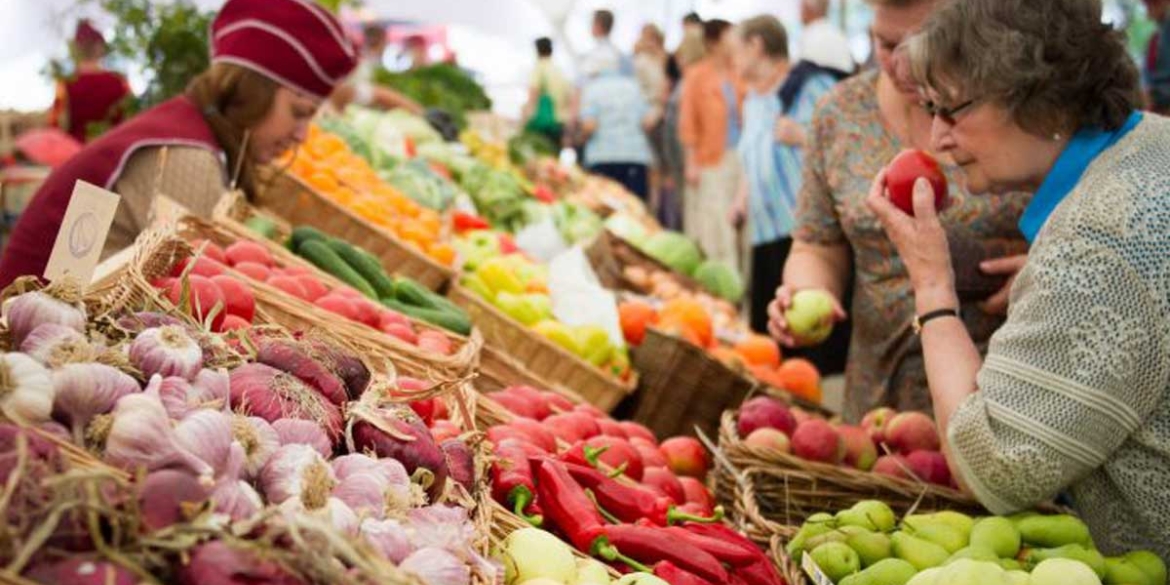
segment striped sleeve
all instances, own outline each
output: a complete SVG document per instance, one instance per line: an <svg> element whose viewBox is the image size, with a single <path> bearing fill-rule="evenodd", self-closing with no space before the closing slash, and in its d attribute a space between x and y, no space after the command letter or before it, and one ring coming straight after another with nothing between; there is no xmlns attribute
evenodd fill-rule
<svg viewBox="0 0 1170 585"><path fill-rule="evenodd" d="M968 485L989 509L999 514L1027 508L1048 500L1108 462L1122 444L1131 438L1159 405L1170 380L1170 348L1162 306L1148 276L1106 244L1075 238L1039 243L1013 290L1008 321L993 338L978 378L978 390L954 414L947 429L952 453Z"/></svg>

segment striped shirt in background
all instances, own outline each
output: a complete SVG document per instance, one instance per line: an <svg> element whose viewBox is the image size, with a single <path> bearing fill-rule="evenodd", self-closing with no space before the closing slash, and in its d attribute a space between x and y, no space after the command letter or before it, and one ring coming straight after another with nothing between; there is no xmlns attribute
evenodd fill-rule
<svg viewBox="0 0 1170 585"><path fill-rule="evenodd" d="M756 246L773 242L788 236L794 227L794 213L801 184L803 157L800 148L781 144L776 141L774 129L777 119L782 115L782 106L775 87L762 94L751 90L746 95L743 108L744 126L737 149L742 161L749 188L748 220L752 245ZM807 128L811 122L816 103L836 82L829 74L814 74L807 78L787 116Z"/></svg>

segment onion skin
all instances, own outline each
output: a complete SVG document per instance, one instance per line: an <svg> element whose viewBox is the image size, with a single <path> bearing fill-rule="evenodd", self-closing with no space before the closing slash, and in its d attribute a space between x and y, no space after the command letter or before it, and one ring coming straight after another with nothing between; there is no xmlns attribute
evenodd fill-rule
<svg viewBox="0 0 1170 585"><path fill-rule="evenodd" d="M334 405L341 406L348 400L347 388L343 380L321 362L317 360L299 344L284 340L272 340L261 344L255 361L268 365L292 375L317 391Z"/></svg>
<svg viewBox="0 0 1170 585"><path fill-rule="evenodd" d="M353 445L358 452L372 452L379 457L395 459L403 465L407 472L413 475L420 468L431 472L433 480L427 488L428 494L433 501L443 493L449 472L445 455L419 417L407 407L396 406L364 409L355 408L359 413L352 427ZM378 426L388 427L394 435L379 428ZM405 440L393 435L408 437L412 440Z"/></svg>
<svg viewBox="0 0 1170 585"><path fill-rule="evenodd" d="M470 492L475 488L475 465L473 455L469 447L462 441L458 439L449 439L440 443L448 468L450 478L461 485Z"/></svg>
<svg viewBox="0 0 1170 585"><path fill-rule="evenodd" d="M359 357L334 346L321 343L313 343L312 348L319 360L327 366L344 382L350 400L356 400L361 397L371 381L371 372L365 364Z"/></svg>
<svg viewBox="0 0 1170 585"><path fill-rule="evenodd" d="M342 426L341 411L317 392L293 376L264 364L249 363L233 370L230 375L231 405L236 411L259 417L273 423L283 418L296 418L312 421L324 427L331 441L335 442L340 435Z"/></svg>
<svg viewBox="0 0 1170 585"><path fill-rule="evenodd" d="M179 585L305 585L305 582L290 574L275 563L263 560L244 551L238 550L218 541L213 541L200 546L192 553L190 563L180 568L177 575Z"/></svg>

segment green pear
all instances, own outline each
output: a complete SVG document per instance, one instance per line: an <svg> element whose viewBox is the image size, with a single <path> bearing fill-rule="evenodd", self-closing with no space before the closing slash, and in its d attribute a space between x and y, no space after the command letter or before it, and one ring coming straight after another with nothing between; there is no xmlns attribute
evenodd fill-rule
<svg viewBox="0 0 1170 585"><path fill-rule="evenodd" d="M951 555L942 547L934 543L923 540L904 532L896 532L891 536L892 551L895 556L909 562L920 570L941 566Z"/></svg>
<svg viewBox="0 0 1170 585"><path fill-rule="evenodd" d="M993 562L998 562L999 558L992 549L982 546L971 545L957 551L950 556L946 562L947 565L957 560L965 558L975 560Z"/></svg>
<svg viewBox="0 0 1170 585"><path fill-rule="evenodd" d="M1009 558L999 559L998 561L1001 567L1006 571L1023 571L1024 567L1018 560Z"/></svg>
<svg viewBox="0 0 1170 585"><path fill-rule="evenodd" d="M806 520L805 524L832 524L830 528L836 528L835 519L833 515L825 512L820 512L812 515Z"/></svg>
<svg viewBox="0 0 1170 585"><path fill-rule="evenodd" d="M808 541L812 538L834 531L834 527L830 526L828 522L806 522L800 529L786 547L786 551L789 556L800 563L801 554L807 547Z"/></svg>
<svg viewBox="0 0 1170 585"><path fill-rule="evenodd" d="M1028 573L1021 570L1006 570L1007 585L1030 585L1030 576Z"/></svg>
<svg viewBox="0 0 1170 585"><path fill-rule="evenodd" d="M843 544L849 535L838 529L816 536L809 538L805 546L805 550L812 550L824 544L835 542Z"/></svg>
<svg viewBox="0 0 1170 585"><path fill-rule="evenodd" d="M970 534L969 545L990 548L999 558L1014 558L1019 552L1021 541L1020 535L1010 519L999 517L989 517L977 521L973 526Z"/></svg>
<svg viewBox="0 0 1170 585"><path fill-rule="evenodd" d="M1044 560L1055 558L1061 558L1080 561L1089 566L1100 577L1105 576L1105 559L1098 551L1086 548L1077 544L1069 544L1057 548L1039 549L1030 549L1023 557L1024 565L1030 568L1034 567Z"/></svg>
<svg viewBox="0 0 1170 585"><path fill-rule="evenodd" d="M1004 585L1006 581L1006 573L997 563L981 561L970 559L960 559L955 562L944 567L938 579L939 584L954 585Z"/></svg>
<svg viewBox="0 0 1170 585"><path fill-rule="evenodd" d="M836 583L860 570L860 560L856 552L844 543L838 542L829 542L816 547L809 553L812 558L830 580Z"/></svg>
<svg viewBox="0 0 1170 585"><path fill-rule="evenodd" d="M931 568L918 573L907 582L906 585L946 585L939 578L943 568Z"/></svg>
<svg viewBox="0 0 1170 585"><path fill-rule="evenodd" d="M968 539L975 522L975 520L968 515L953 511L942 511L929 515L936 521L948 525L956 530Z"/></svg>
<svg viewBox="0 0 1170 585"><path fill-rule="evenodd" d="M837 585L905 585L916 575L917 571L910 563L900 559L885 559L860 572L845 578Z"/></svg>
<svg viewBox="0 0 1170 585"><path fill-rule="evenodd" d="M968 538L949 526L941 523L925 523L910 529L914 536L941 546L947 550L948 554L952 554L965 547L969 544Z"/></svg>
<svg viewBox="0 0 1170 585"><path fill-rule="evenodd" d="M1031 585L1101 585L1101 580L1093 570L1082 562L1069 559L1056 558L1043 561L1032 570L1030 580Z"/></svg>
<svg viewBox="0 0 1170 585"><path fill-rule="evenodd" d="M1167 567L1160 557L1148 551L1141 550L1139 551L1134 551L1124 555L1124 559L1138 566L1150 579L1151 585L1166 585L1167 581Z"/></svg>
<svg viewBox="0 0 1170 585"><path fill-rule="evenodd" d="M1089 546L1091 542L1088 527L1079 519L1070 515L1055 515L1051 516L1035 516L1020 520L1017 527L1023 542L1034 547L1053 548L1071 544L1077 544Z"/></svg>
<svg viewBox="0 0 1170 585"><path fill-rule="evenodd" d="M892 556L892 546L889 536L883 533L873 532L849 535L845 542L858 553L863 568L867 568L879 562Z"/></svg>
<svg viewBox="0 0 1170 585"><path fill-rule="evenodd" d="M875 500L867 500L856 503L851 509L862 513L875 527L876 531L883 532L888 532L893 531L896 525L897 518L894 512L886 503Z"/></svg>
<svg viewBox="0 0 1170 585"><path fill-rule="evenodd" d="M839 526L846 526L859 527L872 532L879 531L876 525L864 512L853 508L839 511L835 516Z"/></svg>
<svg viewBox="0 0 1170 585"><path fill-rule="evenodd" d="M1014 523L1012 525L1018 525L1022 521L1029 518L1040 516L1040 514L1036 512L1032 511L1025 511L1003 517Z"/></svg>
<svg viewBox="0 0 1170 585"><path fill-rule="evenodd" d="M1127 560L1123 557L1105 559L1105 573L1103 579L1104 585L1152 585L1149 577L1135 564Z"/></svg>

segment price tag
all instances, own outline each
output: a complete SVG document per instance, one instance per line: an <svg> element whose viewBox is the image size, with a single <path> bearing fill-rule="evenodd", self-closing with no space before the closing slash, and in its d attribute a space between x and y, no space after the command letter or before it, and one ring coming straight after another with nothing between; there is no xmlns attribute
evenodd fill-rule
<svg viewBox="0 0 1170 585"><path fill-rule="evenodd" d="M89 284L102 252L120 200L119 195L82 181L77 181L43 276L46 280L55 281L67 277L74 279L83 286Z"/></svg>
<svg viewBox="0 0 1170 585"><path fill-rule="evenodd" d="M805 572L816 585L833 585L833 582L828 578L809 554L802 554L802 568Z"/></svg>

